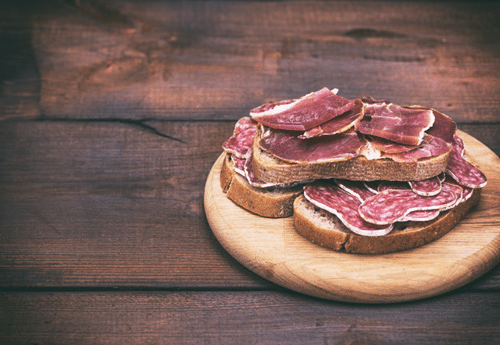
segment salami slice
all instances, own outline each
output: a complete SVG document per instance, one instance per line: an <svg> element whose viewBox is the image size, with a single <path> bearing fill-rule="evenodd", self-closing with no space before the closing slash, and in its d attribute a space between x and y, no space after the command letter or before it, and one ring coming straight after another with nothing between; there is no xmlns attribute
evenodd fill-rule
<svg viewBox="0 0 500 345"><path fill-rule="evenodd" d="M318 207L327 211L337 216L345 226L355 233L364 236L382 236L387 234L393 229L393 225L376 225L368 222L361 218L358 209L361 203L356 197L351 195L334 184L318 183L314 183L306 186L304 190L304 195L310 202Z"/></svg>
<svg viewBox="0 0 500 345"><path fill-rule="evenodd" d="M412 221L429 221L438 217L441 212L441 210L425 210L421 211L413 211L411 212L401 219L401 222Z"/></svg>
<svg viewBox="0 0 500 345"><path fill-rule="evenodd" d="M409 181L409 185L414 192L420 195L427 196L431 196L439 194L441 190L441 181L439 176L435 176L435 177L420 181Z"/></svg>
<svg viewBox="0 0 500 345"><path fill-rule="evenodd" d="M237 122L232 136L224 142L222 146L225 151L232 154L237 157L242 158L244 157L248 150L253 144L256 133L257 127L257 123L250 118L244 117Z"/></svg>
<svg viewBox="0 0 500 345"><path fill-rule="evenodd" d="M446 171L451 177L461 185L472 188L483 188L487 183L486 176L476 167L464 159L464 153L465 151L462 139L455 135L453 146Z"/></svg>
<svg viewBox="0 0 500 345"><path fill-rule="evenodd" d="M233 162L233 168L235 171L236 172L243 176L245 176L245 167L246 159L244 158L240 158L233 155L231 155L231 159Z"/></svg>
<svg viewBox="0 0 500 345"><path fill-rule="evenodd" d="M257 124L257 122L251 118L249 117L243 117L239 119L235 125L234 129L233 134L236 134L240 132L249 128L256 128Z"/></svg>
<svg viewBox="0 0 500 345"><path fill-rule="evenodd" d="M441 210L456 204L458 197L453 188L448 188L446 183L444 183L441 191L438 195L432 196L422 196L415 193L410 189L394 190L386 190L367 200L360 205L359 210L360 216L368 222L381 225L388 224L403 220L406 215L413 211L432 210Z"/></svg>
<svg viewBox="0 0 500 345"><path fill-rule="evenodd" d="M374 194L376 194L378 193L378 189L381 182L382 181L363 181L363 185L370 191Z"/></svg>
<svg viewBox="0 0 500 345"><path fill-rule="evenodd" d="M341 188L348 193L354 196L361 202L362 202L376 194L377 192L367 188L363 181L355 181L339 179L335 179L335 183Z"/></svg>

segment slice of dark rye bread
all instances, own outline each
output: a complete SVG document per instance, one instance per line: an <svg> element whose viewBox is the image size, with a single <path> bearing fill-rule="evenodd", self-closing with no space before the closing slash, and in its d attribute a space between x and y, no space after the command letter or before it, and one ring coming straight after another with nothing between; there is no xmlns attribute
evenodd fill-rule
<svg viewBox="0 0 500 345"><path fill-rule="evenodd" d="M325 179L334 178L365 181L381 180L404 181L419 181L439 175L447 167L450 153L428 158L422 158L415 162L396 162L390 159L368 159L362 156L346 160L316 163L297 163L285 161L262 149L259 144L259 139L262 135L262 130L258 129L254 142L252 168L255 175L259 180L272 183L288 183L311 179Z"/></svg>
<svg viewBox="0 0 500 345"><path fill-rule="evenodd" d="M382 254L406 250L424 245L441 237L450 231L480 199L481 189L474 189L473 193L469 199L461 203L454 208L442 213L434 220L423 222L412 222L396 223L393 231L385 236L373 237L362 236L355 234L345 227L336 216L313 205L302 195L296 198L294 205L294 224L296 231L306 239L323 247L347 253L368 254Z"/></svg>
<svg viewBox="0 0 500 345"><path fill-rule="evenodd" d="M293 212L293 202L303 191L303 186L299 185L293 187L281 188L273 188L267 189L254 187L249 184L245 177L234 171L233 164L230 158L230 155L226 153L224 159L221 170L220 181L223 192L226 193L227 197L240 206L247 210L260 216L276 218L287 217L292 216Z"/></svg>

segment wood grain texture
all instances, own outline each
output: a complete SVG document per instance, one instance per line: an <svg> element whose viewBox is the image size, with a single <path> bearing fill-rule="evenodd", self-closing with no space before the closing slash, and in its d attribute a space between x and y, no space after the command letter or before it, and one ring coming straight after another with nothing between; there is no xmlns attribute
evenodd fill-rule
<svg viewBox="0 0 500 345"><path fill-rule="evenodd" d="M352 98L370 95L404 105L419 104L433 107L452 116L457 121L493 121L499 118L500 64L498 43L500 5L493 3L481 6L471 3L404 2L400 3L354 2L160 2L84 1L38 5L31 16L30 35L40 80L40 105L45 116L63 118L141 118L150 117L176 119L236 119L246 114L248 110L267 101L294 98L324 87L338 87L342 96Z"/></svg>
<svg viewBox="0 0 500 345"><path fill-rule="evenodd" d="M500 158L480 142L464 133L458 132L464 141L467 151L488 178L488 185L484 188L479 205L469 212L453 230L440 239L415 249L382 255L358 255L342 253L319 247L300 236L294 229L293 217L276 219L260 217L246 211L229 200L220 188L220 170L223 159L222 155L212 169L205 188L205 207L208 220L216 237L228 252L246 267L265 278L292 290L318 297L336 300L363 303L388 303L413 300L432 296L455 289L477 278L495 266L500 260L500 180L496 172L500 169Z"/></svg>
<svg viewBox="0 0 500 345"><path fill-rule="evenodd" d="M221 149L222 142L232 131L233 123L156 123L157 128L164 133L173 135L183 142L163 137L141 127L118 123L26 122L8 122L0 126L0 239L0 287L102 286L153 286L167 288L184 286L197 287L268 287L269 285L243 268L227 255L214 238L208 226L203 209L203 187L210 168Z"/></svg>
<svg viewBox="0 0 500 345"><path fill-rule="evenodd" d="M0 249L0 344L133 344L137 343L222 344L247 343L302 344L372 344L499 343L500 264L475 281L450 293L421 301L384 305L363 305L326 301L287 291L244 268L224 250L210 230L203 209L203 189L208 174L235 122L253 107L267 101L299 96L324 86L338 87L347 98L370 95L403 104L419 103L437 108L453 117L462 128L500 155L499 139L500 47L498 43L500 6L494 2L364 1L250 1L20 0L0 3Z"/></svg>
<svg viewBox="0 0 500 345"><path fill-rule="evenodd" d="M4 343L41 344L180 344L326 344L496 344L500 339L500 299L498 295L476 293L447 295L416 302L393 305L357 305L319 300L292 293L274 292L189 292L109 292L3 293L0 297L0 319L2 326L0 338Z"/></svg>

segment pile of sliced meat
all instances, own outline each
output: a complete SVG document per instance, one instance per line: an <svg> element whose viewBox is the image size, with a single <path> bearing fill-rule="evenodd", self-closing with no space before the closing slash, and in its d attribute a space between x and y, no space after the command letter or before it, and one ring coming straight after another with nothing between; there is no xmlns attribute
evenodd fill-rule
<svg viewBox="0 0 500 345"><path fill-rule="evenodd" d="M452 147L453 135L456 130L456 123L447 116L429 108L417 106L403 107L384 100L378 101L370 97L350 100L336 94L336 89L332 91L324 88L299 99L267 104L252 110L249 115L267 129L260 141L261 148L286 161L314 163L341 160L363 156L369 159L388 158L398 162L414 162L422 158L437 156L448 153Z"/></svg>
<svg viewBox="0 0 500 345"><path fill-rule="evenodd" d="M424 181L394 182L383 181L365 182L343 180L315 181L304 186L304 195L311 203L334 214L351 230L355 233L367 236L380 236L389 233L397 222L430 220L467 199L472 193L472 189L485 187L486 178L482 172L464 159L464 144L456 134L456 124L451 118L433 109L419 106L403 107L384 100L376 100L370 97L350 100L336 94L337 90L324 88L301 98L266 104L252 110L250 116L238 120L232 137L223 144L224 150L231 154L237 172L245 176L252 186L264 188L277 186L258 181L252 173L252 147L259 124L265 129L259 143L261 148L286 161L311 163L332 162L363 156L369 159L387 158L399 162L414 162L420 159L450 153L448 167L442 175Z"/></svg>

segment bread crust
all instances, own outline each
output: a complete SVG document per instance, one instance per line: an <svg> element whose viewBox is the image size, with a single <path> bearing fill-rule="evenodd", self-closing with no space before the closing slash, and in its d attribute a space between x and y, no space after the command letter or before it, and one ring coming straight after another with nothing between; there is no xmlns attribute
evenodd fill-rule
<svg viewBox="0 0 500 345"><path fill-rule="evenodd" d="M448 164L450 152L434 157L420 159L415 162L397 162L387 158L369 160L364 157L357 157L351 159L317 163L298 163L285 161L262 149L259 144L262 133L260 126L254 139L252 168L256 177L262 181L274 183L290 183L296 181L311 179L326 179L333 178L366 181L381 180L404 181L419 181L438 175L445 170Z"/></svg>
<svg viewBox="0 0 500 345"><path fill-rule="evenodd" d="M252 187L244 177L234 171L232 162L229 155L226 152L221 171L221 187L227 197L240 206L251 212L263 217L278 218L293 216L293 202L303 191L303 186L297 186L286 188L265 189Z"/></svg>
<svg viewBox="0 0 500 345"><path fill-rule="evenodd" d="M434 220L423 222L408 222L397 224L396 228L388 235L377 237L360 236L349 231L339 220L336 216L313 205L302 195L297 198L294 203L294 225L297 232L305 238L314 243L327 248L348 253L363 254L382 254L406 250L424 245L443 236L451 230L480 199L481 189L475 189L469 199L450 210L444 212Z"/></svg>

